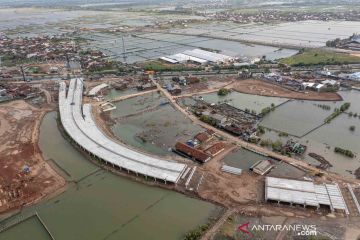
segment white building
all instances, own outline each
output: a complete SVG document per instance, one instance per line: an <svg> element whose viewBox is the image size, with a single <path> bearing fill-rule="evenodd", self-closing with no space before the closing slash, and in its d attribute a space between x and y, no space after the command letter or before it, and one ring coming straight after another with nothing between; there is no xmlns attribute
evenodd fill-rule
<svg viewBox="0 0 360 240"><path fill-rule="evenodd" d="M341 191L337 184L314 184L313 182L307 181L294 180L271 177L266 177L265 182L265 201L274 201L279 203L283 202L284 203L297 204L305 206L310 206L318 208L321 206L327 206L333 211L337 210L344 211L348 216L349 212Z"/></svg>
<svg viewBox="0 0 360 240"><path fill-rule="evenodd" d="M360 81L360 72L356 72L354 73L349 75L349 79L355 81Z"/></svg>
<svg viewBox="0 0 360 240"><path fill-rule="evenodd" d="M217 63L221 63L230 62L236 59L233 59L235 58L225 55L221 54L203 50L199 49L195 49L191 50L187 50L181 53L178 53L173 55L162 57L159 58L162 60L171 63L181 63L188 62L188 61L197 63L201 64L205 64L209 62Z"/></svg>

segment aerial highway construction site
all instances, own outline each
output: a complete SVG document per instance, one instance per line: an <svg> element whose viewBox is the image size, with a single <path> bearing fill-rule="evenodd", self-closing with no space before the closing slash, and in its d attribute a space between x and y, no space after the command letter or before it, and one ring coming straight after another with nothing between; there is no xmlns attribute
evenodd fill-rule
<svg viewBox="0 0 360 240"><path fill-rule="evenodd" d="M145 239L167 240L312 239L360 239L360 37L359 33L360 7L358 1L313 1L293 2L254 1L140 2L60 1L19 1L0 2L0 240Z"/></svg>

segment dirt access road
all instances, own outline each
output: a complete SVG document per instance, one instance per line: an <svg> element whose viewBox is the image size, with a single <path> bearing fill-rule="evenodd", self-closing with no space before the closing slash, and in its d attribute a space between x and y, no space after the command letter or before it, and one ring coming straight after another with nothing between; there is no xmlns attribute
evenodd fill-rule
<svg viewBox="0 0 360 240"><path fill-rule="evenodd" d="M239 92L244 93L265 96L279 97L284 98L304 100L332 101L341 101L342 97L336 93L332 92L314 92L316 91L301 92L293 91L283 87L263 81L254 79L244 80L238 81L233 85L233 89Z"/></svg>
<svg viewBox="0 0 360 240"><path fill-rule="evenodd" d="M54 171L44 160L38 146L39 130L42 118L49 109L46 108L38 109L21 100L1 104L0 111L0 212L4 212L24 205L28 205L36 202L48 195L62 188L65 184L65 180ZM31 171L27 174L23 168L28 165Z"/></svg>

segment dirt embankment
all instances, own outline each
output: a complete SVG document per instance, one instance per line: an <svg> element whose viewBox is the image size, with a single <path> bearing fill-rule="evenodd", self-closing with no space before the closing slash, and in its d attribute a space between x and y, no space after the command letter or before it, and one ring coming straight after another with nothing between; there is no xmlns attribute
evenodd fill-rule
<svg viewBox="0 0 360 240"><path fill-rule="evenodd" d="M34 107L23 101L14 101L5 104L1 104L0 111L0 212L2 212L36 202L59 189L65 185L65 180L54 171L44 160L38 145L39 129L42 118L47 110L43 108L39 109ZM25 170L28 166L29 170Z"/></svg>
<svg viewBox="0 0 360 240"><path fill-rule="evenodd" d="M248 80L244 80L236 82L233 86L233 89L239 92L264 96L269 96L287 98L294 99L307 100L330 101L341 101L342 97L336 93L332 92L317 92L313 91L301 92L293 91L289 89L273 84L259 80L250 79Z"/></svg>

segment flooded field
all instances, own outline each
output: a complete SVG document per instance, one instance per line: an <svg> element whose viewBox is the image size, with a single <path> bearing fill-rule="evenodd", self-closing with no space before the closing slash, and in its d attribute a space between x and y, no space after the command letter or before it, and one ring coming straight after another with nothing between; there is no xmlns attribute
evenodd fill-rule
<svg viewBox="0 0 360 240"><path fill-rule="evenodd" d="M353 172L360 167L360 157L359 155L360 143L359 139L360 121L359 115L360 111L358 100L360 97L360 92L356 91L343 91L339 93L343 97L344 101L340 102L325 102L303 101L291 101L281 106L264 118L260 125L276 130L278 131L267 131L261 138L275 141L279 139L284 143L289 139L292 138L307 146L307 150L304 155L296 157L311 164L318 165L317 161L308 155L308 153L316 153L322 156L334 166L329 170L340 174L354 177ZM344 113L332 120L330 124L324 124L324 119L332 113L334 109L345 102L351 102L350 109L346 112L358 113L356 117ZM334 147L339 147L350 150L356 155L353 159L334 152ZM316 104L324 104L330 106L330 110L324 110ZM294 136L278 137L279 132L284 132ZM350 126L354 126L355 130L350 132Z"/></svg>
<svg viewBox="0 0 360 240"><path fill-rule="evenodd" d="M5 9L0 9L0 31L4 31L8 35L11 37L33 37L39 35L46 35L59 34L69 32L74 29L72 24L71 26L71 22L81 18L87 18L90 16L94 16L100 13L93 11L68 11L60 9L55 9L27 8ZM63 25L59 25L60 22Z"/></svg>
<svg viewBox="0 0 360 240"><path fill-rule="evenodd" d="M171 149L177 141L186 141L197 133L203 130L201 127L192 124L190 120L186 119L181 113L177 111L169 104L162 105L161 102L165 102L165 98L161 95L157 93L153 93L121 101L116 103L117 109L111 113L111 118L117 122L116 124L111 127L114 134L123 142L129 145L154 154L167 155L172 154Z"/></svg>
<svg viewBox="0 0 360 240"><path fill-rule="evenodd" d="M231 93L225 96L219 96L216 92L207 94L201 95L206 102L211 103L227 102L227 103L236 108L243 110L247 109L257 111L255 112L260 113L263 108L270 107L272 103L275 106L285 103L289 99L274 97L269 97L253 95L232 91Z"/></svg>
<svg viewBox="0 0 360 240"><path fill-rule="evenodd" d="M100 29L123 26L124 27L142 27L148 25L152 25L157 21L161 21L169 19L169 15L144 14L143 12L129 11L119 8L115 10L111 11L79 10L68 10L60 8L59 9L37 8L8 8L0 9L0 31L3 31L11 37L16 37L20 36L25 37L30 37L38 35L46 35L59 34L74 31L74 26L79 28ZM172 15L172 19L202 19L202 17L192 16Z"/></svg>
<svg viewBox="0 0 360 240"><path fill-rule="evenodd" d="M205 48L217 50L224 54L236 57L246 58L261 57L265 55L268 59L273 59L282 58L294 55L298 52L294 50L284 49L280 50L277 48L259 45L247 45L232 41L218 40L205 37L165 34L167 33L141 33L141 32L128 35L112 33L98 33L94 33L82 34L82 37L90 41L85 45L95 49L99 49L114 59L120 61L124 61L123 56L123 52L124 52L121 38L124 37L127 59L127 63L132 63L151 59L155 59L160 57L178 53L196 48Z"/></svg>
<svg viewBox="0 0 360 240"><path fill-rule="evenodd" d="M131 94L139 92L134 88L128 88L124 90L117 90L112 88L108 93L104 96L106 100L111 100L115 98Z"/></svg>
<svg viewBox="0 0 360 240"><path fill-rule="evenodd" d="M25 239L24 235L29 236L33 239L40 240L51 240L51 237L39 220L36 216L34 216L20 223L14 227L12 227L0 234L0 239Z"/></svg>
<svg viewBox="0 0 360 240"><path fill-rule="evenodd" d="M126 116L135 114L144 111L158 107L162 102L166 102L166 98L164 97L160 94L156 92L151 92L153 93L146 94L139 96L127 99L123 101L119 101L114 103L116 105L117 109L111 111L110 116L115 119L118 118L122 118Z"/></svg>
<svg viewBox="0 0 360 240"><path fill-rule="evenodd" d="M56 9L48 10L37 8L26 8L14 9L10 8L8 9L0 9L0 31L4 31L9 37L34 37L38 35L53 35L73 32L75 30L74 26L88 30L79 32L78 37L88 40L80 44L84 49L89 48L101 50L111 58L120 61L124 62L122 36L124 39L127 56L126 63L132 63L139 62L151 59L156 59L163 56L169 55L196 48L203 48L217 50L225 54L246 59L250 58L266 56L270 60L287 57L296 54L297 50L283 49L263 45L243 44L235 41L227 40L220 40L202 36L196 36L176 35L169 33L157 33L131 32L131 34L123 33L111 33L103 30L107 28L120 28L125 29L132 28L141 30L147 26L151 26L158 22L167 21L170 17L173 21L182 19L193 20L203 20L203 17L197 16L190 16L159 14L152 14L121 9L110 11L78 10L72 10ZM219 30L227 31L225 26ZM240 28L245 27L242 25L236 25ZM183 31L183 27L181 27L179 31ZM186 27L184 31L189 30ZM224 25L219 24L220 27Z"/></svg>
<svg viewBox="0 0 360 240"><path fill-rule="evenodd" d="M323 102L309 101L296 100L292 100L281 106L274 111L265 116L260 125L275 130L282 132L285 132L291 135L300 137L324 123L325 118L329 116L333 112L333 108L329 110L325 110L317 106L319 104L323 104ZM332 103L328 104L331 105Z"/></svg>
<svg viewBox="0 0 360 240"><path fill-rule="evenodd" d="M107 239L181 239L186 232L200 224L205 223L209 217L217 213L219 208L209 203L190 198L175 192L134 182L125 178L111 174L106 171L99 169L93 172L97 167L90 168L91 163L81 155L73 151L73 147L61 136L57 129L55 118L56 113L50 113L44 118L41 130L41 149L68 172L74 174L73 179L82 177L80 181L76 183L69 182L68 189L62 194L50 200L45 201L33 207L24 208L21 213L1 223L2 227L5 223L16 223L26 216L32 216L36 211L55 239L66 239L71 240L86 239L90 240ZM0 240L15 240L30 239L27 237L32 235L32 239L49 239L36 218L32 217L28 220L10 228L0 234ZM83 172L72 171L73 168L84 168ZM56 155L54 151L67 155ZM68 159L69 163L62 163Z"/></svg>
<svg viewBox="0 0 360 240"><path fill-rule="evenodd" d="M299 22L293 22L274 24L238 24L230 22L203 24L194 25L188 28L182 29L174 29L172 32L188 34L200 34L209 36L225 38L237 40L244 40L255 41L263 43L277 43L293 45L305 47L318 47L325 46L326 41L338 38L346 38L353 34L354 30L360 27L360 22L344 21L331 21L327 22L321 21L301 21Z"/></svg>

